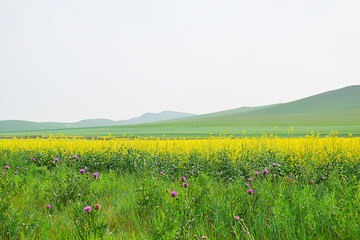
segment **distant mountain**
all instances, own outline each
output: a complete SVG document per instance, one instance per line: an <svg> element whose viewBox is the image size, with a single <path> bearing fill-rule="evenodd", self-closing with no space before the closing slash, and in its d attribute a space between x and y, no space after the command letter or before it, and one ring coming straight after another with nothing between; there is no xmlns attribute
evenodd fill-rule
<svg viewBox="0 0 360 240"><path fill-rule="evenodd" d="M127 120L122 121L118 121L116 122L117 124L115 125L129 125L146 123L155 122L177 119L186 118L186 117L195 116L194 114L170 111L162 111L164 112L156 113L146 113L138 117Z"/></svg>
<svg viewBox="0 0 360 240"><path fill-rule="evenodd" d="M164 111L159 113L146 113L138 117L127 120L114 121L107 119L87 119L72 123L54 122L35 122L19 120L6 120L0 121L0 132L5 132L43 130L61 129L80 128L111 126L124 125L133 124L148 123L160 121L171 120L179 118L183 118L196 115L192 114L172 111Z"/></svg>
<svg viewBox="0 0 360 240"><path fill-rule="evenodd" d="M51 122L35 122L19 120L2 120L4 121L0 121L0 132L22 131L32 130L57 129L64 128L66 127L66 123Z"/></svg>

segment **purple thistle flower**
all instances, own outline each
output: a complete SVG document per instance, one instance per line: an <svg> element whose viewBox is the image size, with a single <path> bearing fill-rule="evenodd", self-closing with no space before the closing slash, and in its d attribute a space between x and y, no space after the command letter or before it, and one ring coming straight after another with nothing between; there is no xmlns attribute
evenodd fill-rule
<svg viewBox="0 0 360 240"><path fill-rule="evenodd" d="M246 188L250 186L249 185L248 183L245 183L245 186Z"/></svg>
<svg viewBox="0 0 360 240"><path fill-rule="evenodd" d="M4 163L7 165L8 165L8 162Z"/></svg>
<svg viewBox="0 0 360 240"><path fill-rule="evenodd" d="M256 171L254 172L255 176L256 176L260 173Z"/></svg>
<svg viewBox="0 0 360 240"><path fill-rule="evenodd" d="M172 191L171 194L172 197L175 197L177 195L176 191Z"/></svg>
<svg viewBox="0 0 360 240"><path fill-rule="evenodd" d="M72 157L75 159L77 159L77 156L75 155Z"/></svg>
<svg viewBox="0 0 360 240"><path fill-rule="evenodd" d="M94 178L95 180L98 179L98 173L93 173Z"/></svg>
<svg viewBox="0 0 360 240"><path fill-rule="evenodd" d="M81 195L79 192L77 195L78 199Z"/></svg>
<svg viewBox="0 0 360 240"><path fill-rule="evenodd" d="M57 158L55 158L54 161L57 162L60 160Z"/></svg>
<svg viewBox="0 0 360 240"><path fill-rule="evenodd" d="M15 176L17 173L18 172L14 172Z"/></svg>
<svg viewBox="0 0 360 240"><path fill-rule="evenodd" d="M193 175L193 172L190 172L190 175Z"/></svg>
<svg viewBox="0 0 360 240"><path fill-rule="evenodd" d="M311 180L311 184L315 183L314 182L314 180Z"/></svg>
<svg viewBox="0 0 360 240"><path fill-rule="evenodd" d="M186 178L182 176L181 179L182 183L183 182L187 179Z"/></svg>
<svg viewBox="0 0 360 240"><path fill-rule="evenodd" d="M248 181L251 182L252 180L252 178L249 178Z"/></svg>
<svg viewBox="0 0 360 240"><path fill-rule="evenodd" d="M206 236L202 236L202 239L207 239L207 237Z"/></svg>
<svg viewBox="0 0 360 240"><path fill-rule="evenodd" d="M25 168L25 171L28 171L28 168Z"/></svg>
<svg viewBox="0 0 360 240"><path fill-rule="evenodd" d="M164 175L164 173L162 172L160 172L160 175Z"/></svg>
<svg viewBox="0 0 360 240"><path fill-rule="evenodd" d="M95 208L96 210L100 210L101 209L101 205L99 204L95 204Z"/></svg>
<svg viewBox="0 0 360 240"><path fill-rule="evenodd" d="M9 169L9 166L6 166L3 168L8 169Z"/></svg>
<svg viewBox="0 0 360 240"><path fill-rule="evenodd" d="M183 183L183 185L186 189L188 186L188 182L184 182L186 183Z"/></svg>
<svg viewBox="0 0 360 240"><path fill-rule="evenodd" d="M249 193L251 195L253 192L252 188L251 190L250 188L248 191L248 195Z"/></svg>
<svg viewBox="0 0 360 240"><path fill-rule="evenodd" d="M33 158L33 161L36 161L36 158Z"/></svg>
<svg viewBox="0 0 360 240"><path fill-rule="evenodd" d="M16 167L16 169L19 169L19 167Z"/></svg>
<svg viewBox="0 0 360 240"><path fill-rule="evenodd" d="M267 174L268 172L267 168L266 170L265 168L263 171L264 174Z"/></svg>
<svg viewBox="0 0 360 240"><path fill-rule="evenodd" d="M81 174L85 173L85 170L84 169L80 169L79 171Z"/></svg>
<svg viewBox="0 0 360 240"><path fill-rule="evenodd" d="M272 167L276 167L276 163L271 164L274 166Z"/></svg>
<svg viewBox="0 0 360 240"><path fill-rule="evenodd" d="M89 212L93 209L89 206L87 206L84 208L84 212Z"/></svg>
<svg viewBox="0 0 360 240"><path fill-rule="evenodd" d="M46 208L49 209L51 208L51 205L47 205Z"/></svg>
<svg viewBox="0 0 360 240"><path fill-rule="evenodd" d="M237 221L241 218L238 216L234 216L234 220Z"/></svg>

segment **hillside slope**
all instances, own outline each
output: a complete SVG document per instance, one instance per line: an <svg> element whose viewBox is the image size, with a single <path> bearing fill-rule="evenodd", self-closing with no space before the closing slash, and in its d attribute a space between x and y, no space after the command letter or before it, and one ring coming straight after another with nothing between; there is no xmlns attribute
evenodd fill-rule
<svg viewBox="0 0 360 240"><path fill-rule="evenodd" d="M6 120L0 121L0 132L10 132L46 130L63 129L83 128L102 127L114 126L123 125L133 124L148 123L152 122L168 120L187 117L195 115L192 114L179 112L169 111L166 111L158 113L146 113L138 117L127 120L114 121L107 119L88 119L72 123L54 122L35 122L19 120Z"/></svg>
<svg viewBox="0 0 360 240"><path fill-rule="evenodd" d="M360 85L346 87L341 89L326 92L291 102L280 104L249 108L242 108L236 109L198 116L181 120L149 124L146 124L147 127L154 126L215 126L287 126L297 125L299 126L306 125L360 125Z"/></svg>

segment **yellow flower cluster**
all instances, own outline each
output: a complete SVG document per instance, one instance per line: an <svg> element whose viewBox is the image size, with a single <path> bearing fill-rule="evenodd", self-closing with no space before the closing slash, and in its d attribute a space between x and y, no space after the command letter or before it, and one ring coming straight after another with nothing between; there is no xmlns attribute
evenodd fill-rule
<svg viewBox="0 0 360 240"><path fill-rule="evenodd" d="M63 137L51 137L47 139L22 139L0 140L0 151L8 153L23 151L38 153L45 152L52 152L51 157L57 157L58 152L68 152L72 154L87 155L94 153L101 156L102 159L110 158L111 154L116 153L126 154L129 149L131 149L138 153L145 153L150 156L171 156L171 159L175 159L181 163L187 161L194 152L198 158L211 161L222 161L214 157L223 154L235 164L241 159L245 159L250 162L255 161L264 153L273 153L275 159L286 159L286 162L292 167L309 163L313 165L325 165L333 163L335 158L337 162L344 164L357 164L360 160L360 138L356 137L352 138L345 138L331 137L321 138L314 136L310 136L305 138L279 138L275 137L249 138L219 138L197 139L168 139L164 140L156 139L117 139L115 138L103 140L92 139L92 140L78 138L70 139Z"/></svg>

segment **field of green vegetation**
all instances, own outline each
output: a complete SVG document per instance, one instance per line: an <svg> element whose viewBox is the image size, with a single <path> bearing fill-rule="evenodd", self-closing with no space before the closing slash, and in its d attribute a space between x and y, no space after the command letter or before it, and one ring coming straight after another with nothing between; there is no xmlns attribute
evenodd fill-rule
<svg viewBox="0 0 360 240"><path fill-rule="evenodd" d="M264 135L276 135L279 137L287 137L290 135L297 137L304 137L311 134L313 130L315 134L320 133L320 136L325 136L335 132L339 136L345 137L350 134L353 136L360 136L360 125L338 126L297 126L292 128L290 127L265 127L239 127L233 126L225 127L202 127L178 126L171 127L165 125L157 124L157 126L146 126L142 125L112 127L88 128L70 129L39 131L17 132L0 133L0 137L6 137L22 136L26 137L31 136L46 136L53 135L78 136L94 137L107 136L111 134L112 137L144 137L177 138L183 138L181 137L191 138L217 136L217 137L221 136L248 137L260 137Z"/></svg>
<svg viewBox="0 0 360 240"><path fill-rule="evenodd" d="M281 139L271 138L249 139L159 140L125 140L95 141L59 139L37 140L0 140L0 163L2 167L2 175L0 179L0 239L7 239L358 239L360 235L360 157L359 138L319 138L312 136L305 139Z"/></svg>

